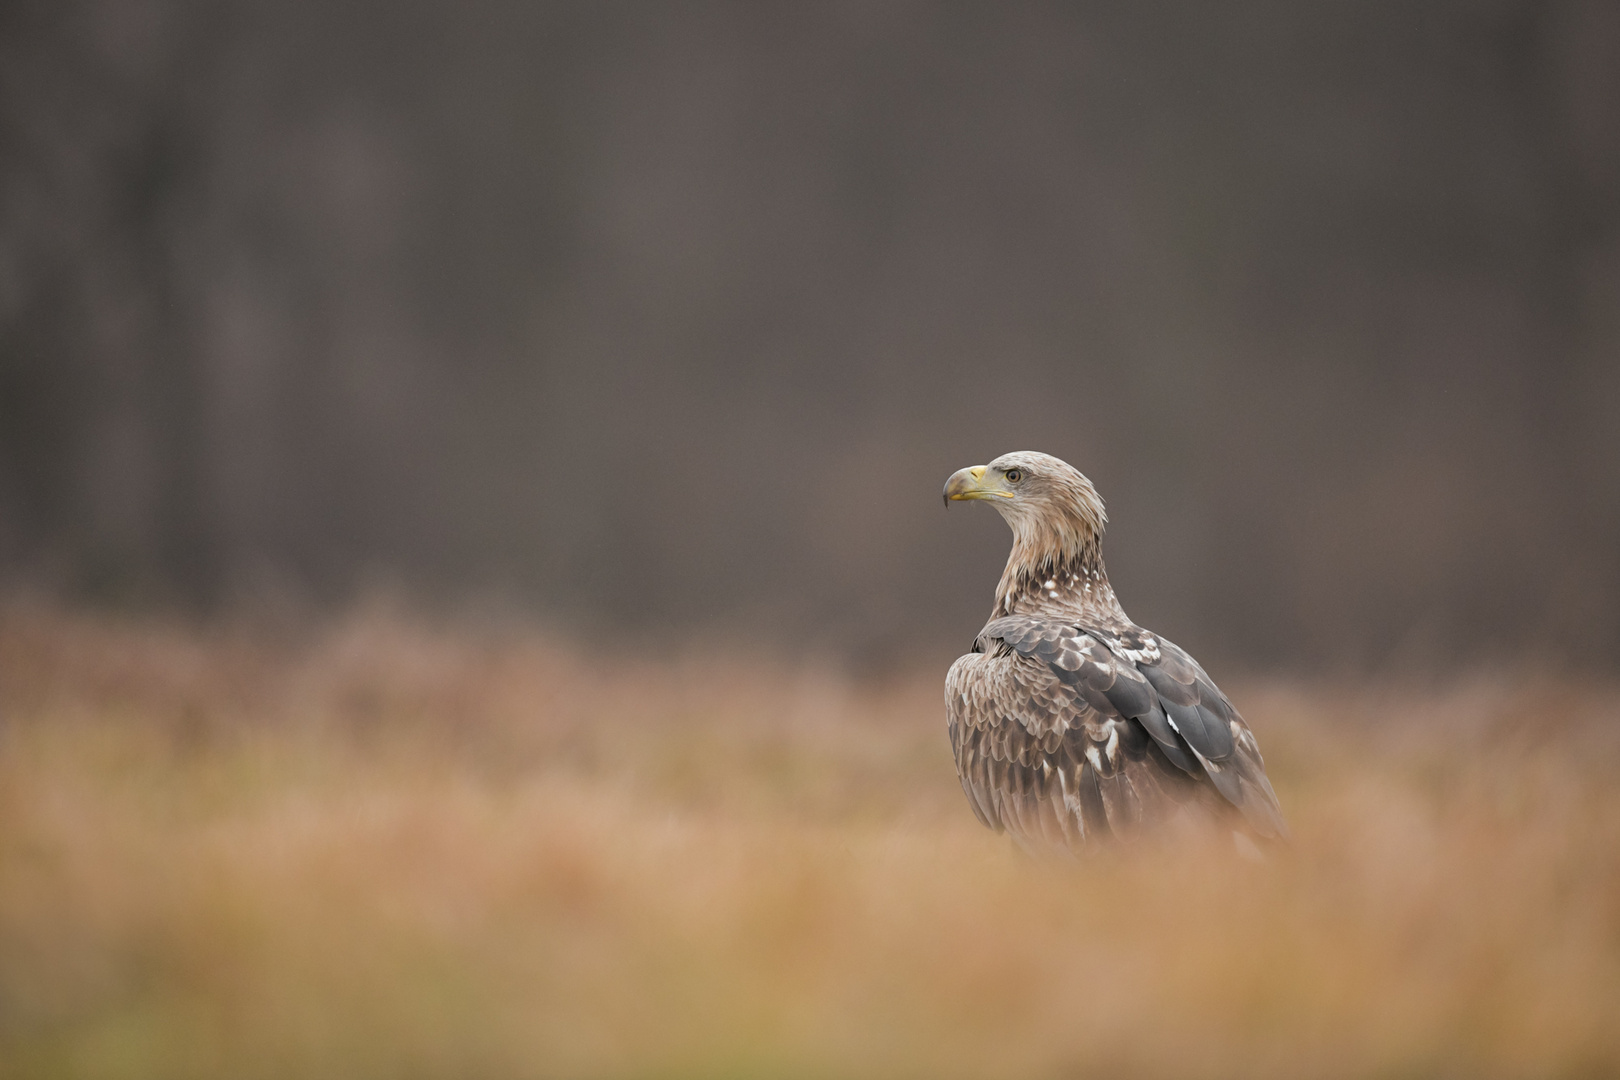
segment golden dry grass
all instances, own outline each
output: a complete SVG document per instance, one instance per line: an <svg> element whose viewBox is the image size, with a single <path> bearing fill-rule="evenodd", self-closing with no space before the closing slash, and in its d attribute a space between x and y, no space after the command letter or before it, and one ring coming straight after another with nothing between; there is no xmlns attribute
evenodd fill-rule
<svg viewBox="0 0 1620 1080"><path fill-rule="evenodd" d="M1031 860L976 825L956 785L945 744L936 671L873 688L826 671L749 662L717 649L655 662L583 653L534 631L438 627L378 610L291 633L111 620L16 603L0 614L0 1068L13 1077L1577 1077L1620 1073L1620 716L1613 685L1568 686L1530 671L1370 689L1258 684L1229 686L1258 733L1296 837L1291 854L1256 867L1222 851L1162 849L1071 864Z"/></svg>

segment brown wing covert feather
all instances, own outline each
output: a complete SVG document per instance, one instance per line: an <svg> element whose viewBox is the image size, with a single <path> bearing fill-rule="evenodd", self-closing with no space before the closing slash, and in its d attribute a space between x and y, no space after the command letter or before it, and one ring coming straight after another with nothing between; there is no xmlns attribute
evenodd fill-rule
<svg viewBox="0 0 1620 1080"><path fill-rule="evenodd" d="M1009 616L987 624L971 652L954 663L945 681L948 724L959 776L972 808L983 823L1021 838L1074 847L1133 835L1142 823L1166 817L1187 801L1206 802L1214 791L1243 814L1251 829L1263 837L1284 835L1281 816L1253 735L1218 688L1184 650L1145 631L1104 632L1036 616Z"/></svg>
<svg viewBox="0 0 1620 1080"><path fill-rule="evenodd" d="M958 659L947 678L948 723L959 777L971 806L984 825L1009 831L1022 840L1078 847L1133 835L1142 822L1172 813L1175 807L1196 794L1193 779L1172 764L1138 723L1097 707L1056 675L1049 665L1009 649L994 653L975 653Z"/></svg>

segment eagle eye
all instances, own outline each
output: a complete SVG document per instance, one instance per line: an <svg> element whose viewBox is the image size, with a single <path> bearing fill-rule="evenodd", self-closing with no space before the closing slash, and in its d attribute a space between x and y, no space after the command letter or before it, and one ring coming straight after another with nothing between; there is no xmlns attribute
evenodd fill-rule
<svg viewBox="0 0 1620 1080"><path fill-rule="evenodd" d="M1016 468L1012 468L1005 472L1006 479L1010 482L1017 483L1023 479L1023 470Z"/></svg>

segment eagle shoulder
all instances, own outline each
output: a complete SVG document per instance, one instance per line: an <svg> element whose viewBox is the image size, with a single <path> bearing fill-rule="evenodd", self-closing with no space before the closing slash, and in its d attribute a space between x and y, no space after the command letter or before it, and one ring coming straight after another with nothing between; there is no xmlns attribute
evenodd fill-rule
<svg viewBox="0 0 1620 1080"><path fill-rule="evenodd" d="M1282 820L1254 740L1236 710L1192 658L1171 643L1141 628L1091 629L1063 619L1024 614L994 619L982 629L972 651L954 662L946 678L947 721L960 780L976 814L987 826L1071 846L1107 836L1130 836L1144 819L1167 815L1189 801L1209 802L1209 795L1241 812L1252 830L1263 836L1283 835Z"/></svg>
<svg viewBox="0 0 1620 1080"><path fill-rule="evenodd" d="M989 641L984 650L965 654L953 664L946 678L947 723L960 782L976 815L988 827L1011 832L1023 842L1042 841L1058 846L1081 847L1114 837L1131 837L1145 820L1164 816L1193 795L1191 780L1167 760L1142 727L1103 701L1100 705L1061 668L1000 641Z"/></svg>

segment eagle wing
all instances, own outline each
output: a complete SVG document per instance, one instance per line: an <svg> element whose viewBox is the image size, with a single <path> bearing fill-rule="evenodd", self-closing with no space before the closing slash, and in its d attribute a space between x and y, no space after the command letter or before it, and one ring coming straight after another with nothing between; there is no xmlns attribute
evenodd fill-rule
<svg viewBox="0 0 1620 1080"><path fill-rule="evenodd" d="M1129 838L1143 821L1165 818L1188 802L1236 807L1257 835L1283 836L1283 822L1254 738L1224 695L1185 651L1143 630L1103 631L1030 614L995 619L982 630L973 651L953 664L945 682L948 724L959 776L976 814L987 826L1060 845L1081 846L1110 836Z"/></svg>

